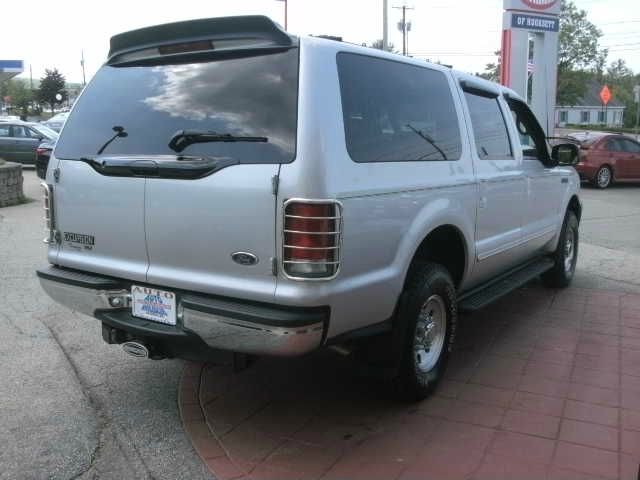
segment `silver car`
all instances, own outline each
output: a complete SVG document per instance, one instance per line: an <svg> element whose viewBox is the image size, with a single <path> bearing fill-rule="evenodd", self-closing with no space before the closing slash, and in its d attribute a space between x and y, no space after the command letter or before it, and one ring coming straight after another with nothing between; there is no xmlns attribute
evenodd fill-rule
<svg viewBox="0 0 640 480"><path fill-rule="evenodd" d="M39 145L44 141L55 141L58 137L58 133L43 125L32 122L25 122L18 120L0 120L0 158L9 161L16 162L28 165L34 165L36 161L36 151Z"/></svg>
<svg viewBox="0 0 640 480"><path fill-rule="evenodd" d="M543 131L523 99L511 90L444 67L376 50L320 38L290 36L265 17L232 17L180 22L113 36L108 58L75 105L50 160L44 187L49 267L37 271L44 289L56 301L101 320L104 339L139 357L204 359L219 348L241 354L296 356L333 344L343 351L365 350L394 372L400 394L414 399L426 396L441 377L454 342L458 310L476 310L537 276L553 288L569 285L575 270L581 209L578 174L566 165L577 161L577 147L568 143L549 148Z"/></svg>

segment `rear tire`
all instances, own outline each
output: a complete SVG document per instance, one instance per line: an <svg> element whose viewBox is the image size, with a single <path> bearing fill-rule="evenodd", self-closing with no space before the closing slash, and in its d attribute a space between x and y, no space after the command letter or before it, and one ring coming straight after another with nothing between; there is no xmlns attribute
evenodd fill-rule
<svg viewBox="0 0 640 480"><path fill-rule="evenodd" d="M605 189L611 185L612 180L613 176L611 168L607 166L601 166L597 171L593 181L594 186L600 189Z"/></svg>
<svg viewBox="0 0 640 480"><path fill-rule="evenodd" d="M579 238L579 223L574 212L568 211L565 216L565 218L556 250L553 255L554 262L554 267L542 275L542 281L546 286L554 288L563 288L569 285L574 275L578 256Z"/></svg>
<svg viewBox="0 0 640 480"><path fill-rule="evenodd" d="M398 313L396 328L402 328L399 346L400 363L396 381L398 392L401 398L413 401L424 399L432 392L443 375L454 340L457 323L456 289L449 272L439 264L431 263L424 263L413 269L406 286Z"/></svg>

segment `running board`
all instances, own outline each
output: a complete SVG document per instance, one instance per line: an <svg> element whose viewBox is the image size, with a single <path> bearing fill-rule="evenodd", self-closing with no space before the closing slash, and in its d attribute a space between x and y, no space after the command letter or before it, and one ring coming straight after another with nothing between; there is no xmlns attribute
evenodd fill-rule
<svg viewBox="0 0 640 480"><path fill-rule="evenodd" d="M522 286L543 273L554 267L554 261L548 257L543 257L530 262L506 273L486 284L476 288L464 294L459 298L458 305L459 311L468 312L479 310L503 296Z"/></svg>

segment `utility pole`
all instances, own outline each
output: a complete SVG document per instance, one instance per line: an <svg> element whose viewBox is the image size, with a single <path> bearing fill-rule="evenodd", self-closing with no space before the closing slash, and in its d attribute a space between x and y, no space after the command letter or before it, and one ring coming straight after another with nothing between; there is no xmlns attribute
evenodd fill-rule
<svg viewBox="0 0 640 480"><path fill-rule="evenodd" d="M83 79L83 87L86 86L85 69L85 62L84 57L83 50L81 50L81 63Z"/></svg>
<svg viewBox="0 0 640 480"><path fill-rule="evenodd" d="M413 8L405 5L399 7L393 7L393 8L402 10L402 20L400 24L399 23L399 28L402 32L403 36L403 55L406 56L407 54L407 47L408 43L407 40L408 30L408 26L406 20L406 10L413 10Z"/></svg>
<svg viewBox="0 0 640 480"><path fill-rule="evenodd" d="M387 19L388 13L388 0L383 0L383 42L382 47L383 51L388 51L388 17Z"/></svg>
<svg viewBox="0 0 640 480"><path fill-rule="evenodd" d="M287 25L288 21L287 16L288 18L288 9L287 0L276 0L279 1L283 1L284 3L284 27L286 31L288 27Z"/></svg>

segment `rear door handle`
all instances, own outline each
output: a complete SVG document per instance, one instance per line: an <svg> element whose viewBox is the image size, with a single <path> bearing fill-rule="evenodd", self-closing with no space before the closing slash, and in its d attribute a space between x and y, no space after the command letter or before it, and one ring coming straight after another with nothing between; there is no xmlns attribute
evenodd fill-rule
<svg viewBox="0 0 640 480"><path fill-rule="evenodd" d="M568 178L562 178L561 181L561 183L566 184L564 183L568 183Z"/></svg>

